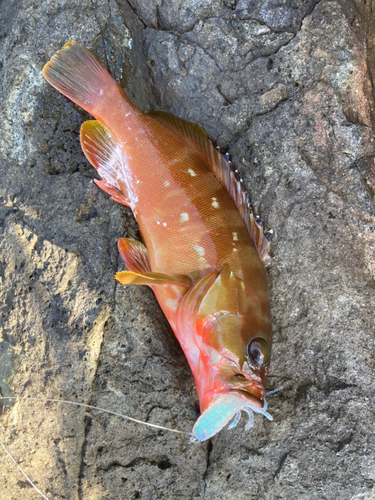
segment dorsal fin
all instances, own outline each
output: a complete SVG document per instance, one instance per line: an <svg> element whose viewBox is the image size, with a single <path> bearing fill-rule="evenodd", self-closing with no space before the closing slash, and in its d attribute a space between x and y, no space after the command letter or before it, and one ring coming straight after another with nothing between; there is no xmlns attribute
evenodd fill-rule
<svg viewBox="0 0 375 500"><path fill-rule="evenodd" d="M151 111L146 113L164 125L173 132L178 134L176 135L185 140L189 147L198 153L202 153L205 142L209 141L206 132L198 126L190 122L184 120L164 111Z"/></svg>
<svg viewBox="0 0 375 500"><path fill-rule="evenodd" d="M259 217L255 216L250 202L250 198L238 171L234 169L228 155L222 155L219 151L214 148L205 131L196 125L162 111L155 111L147 113L160 122L180 137L184 139L188 146L201 156L204 160L207 166L227 191L238 210L258 251L260 258L266 267L272 263L273 259L269 254L270 247L273 231L264 231L263 222Z"/></svg>

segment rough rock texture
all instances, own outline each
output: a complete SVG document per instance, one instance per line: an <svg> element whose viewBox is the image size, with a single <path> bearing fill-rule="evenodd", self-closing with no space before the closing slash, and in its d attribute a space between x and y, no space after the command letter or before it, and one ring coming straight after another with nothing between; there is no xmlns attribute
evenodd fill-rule
<svg viewBox="0 0 375 500"><path fill-rule="evenodd" d="M80 151L79 128L86 115L42 80L41 69L54 52L72 38L90 48L105 63L140 109L161 108L203 126L215 142L228 149L245 180L257 211L276 232L273 249L277 261L269 274L274 333L270 388L283 385L285 391L268 399L274 422L257 417L255 427L246 433L242 423L233 431L224 431L207 444L189 445L186 437L152 430L84 409L38 402L2 404L1 441L49 499L207 499L369 500L375 498L375 401L374 276L375 272L374 157L368 60L374 76L374 38L369 22L362 22L361 13L370 13L366 2L335 1L135 0L68 0L46 1L4 0L0 5L1 114L0 241L0 385L1 395L55 397L93 404L182 430L190 430L198 414L194 381L182 353L151 292L146 287L117 287L112 275L121 267L116 248L117 237L138 235L130 211L115 204L91 182L96 175ZM0 448L0 499L39 499Z"/></svg>

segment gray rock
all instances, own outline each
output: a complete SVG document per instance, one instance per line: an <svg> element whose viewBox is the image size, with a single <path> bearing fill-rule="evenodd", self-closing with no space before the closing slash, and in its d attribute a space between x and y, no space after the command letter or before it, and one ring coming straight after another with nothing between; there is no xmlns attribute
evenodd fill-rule
<svg viewBox="0 0 375 500"><path fill-rule="evenodd" d="M277 259L269 274L274 333L270 388L284 385L284 391L268 399L273 423L256 416L254 429L246 433L242 423L233 431L224 430L209 443L189 446L188 438L139 426L95 411L44 402L2 402L1 439L17 461L48 498L87 499L207 499L369 500L375 497L374 410L374 274L375 270L374 153L367 89L369 85L365 41L370 28L359 20L360 2L227 1L203 2L171 0L118 2L8 0L0 4L1 118L0 237L0 388L2 396L49 397L77 401L119 411L140 419L190 432L198 413L195 385L186 360L152 294L146 287L118 287L112 275L122 267L115 247L118 236L136 236L137 229L130 212L112 201L91 182L96 175L79 149L79 127L88 116L49 86L40 74L44 64L67 40L77 39L95 53L124 87L129 97L141 110L160 108L201 125L221 147L228 149L242 174L256 210L275 231L273 250ZM0 448L1 500L38 498Z"/></svg>

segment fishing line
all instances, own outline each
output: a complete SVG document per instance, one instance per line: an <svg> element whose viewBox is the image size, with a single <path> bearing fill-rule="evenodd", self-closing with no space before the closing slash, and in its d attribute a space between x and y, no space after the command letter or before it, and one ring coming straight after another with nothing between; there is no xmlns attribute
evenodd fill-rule
<svg viewBox="0 0 375 500"><path fill-rule="evenodd" d="M3 449L4 451L13 462L25 478L27 481L40 496L46 500L49 500L36 486L22 469L1 441L0 440L0 445Z"/></svg>
<svg viewBox="0 0 375 500"><path fill-rule="evenodd" d="M47 398L25 397L10 397L0 396L0 400L38 401L43 402L61 403L85 408L102 412L136 423L153 428L167 431L189 436L196 441L192 433L169 428L155 424L146 422L124 415L120 413L91 405L65 400ZM0 440L0 445L8 456L28 482L41 497L46 500L49 500L35 485L19 465ZM284 389L280 387L266 393L265 396L272 395Z"/></svg>
<svg viewBox="0 0 375 500"><path fill-rule="evenodd" d="M122 414L117 412L86 404L65 400L43 398L27 397L5 397L1 396L0 400L22 400L37 401L59 403L67 404L86 408L99 411L119 417L132 422L144 425L150 427L176 433L185 435L192 436L192 433L169 428L136 419Z"/></svg>
<svg viewBox="0 0 375 500"><path fill-rule="evenodd" d="M280 387L270 391L265 394L265 398L267 395L267 397L283 390L283 386Z"/></svg>
<svg viewBox="0 0 375 500"><path fill-rule="evenodd" d="M24 397L8 397L0 396L0 400L9 400L32 401L50 402L57 403L70 404L68 405L83 407L88 409L95 410L109 414L137 423L153 428L185 435L192 437L192 433L169 428L155 424L144 422L117 412L108 410L98 407L81 403L65 400L52 399L46 398ZM49 500L35 485L14 459L1 441L0 440L0 445L8 456L13 462L28 482L43 499Z"/></svg>

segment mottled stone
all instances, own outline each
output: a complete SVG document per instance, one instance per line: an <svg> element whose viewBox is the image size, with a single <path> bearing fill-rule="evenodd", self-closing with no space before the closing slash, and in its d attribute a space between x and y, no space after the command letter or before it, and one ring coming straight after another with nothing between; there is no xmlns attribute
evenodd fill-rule
<svg viewBox="0 0 375 500"><path fill-rule="evenodd" d="M0 391L3 396L57 397L99 406L169 427L190 431L199 412L194 382L185 358L150 290L145 287L117 287L113 274L122 267L116 249L117 237L138 235L130 212L112 201L91 182L97 175L84 158L79 145L79 128L88 115L51 88L40 75L43 65L67 40L76 39L92 50L122 84L131 100L143 110L161 108L204 127L212 140L229 151L248 188L255 209L275 231L274 245L275 263L269 274L274 340L269 388L284 386L284 391L268 399L273 423L256 416L254 428L246 433L242 422L232 431L224 430L209 443L190 445L187 437L154 430L92 411L42 402L2 403L1 441L49 499L207 499L369 500L375 497L374 397L375 393L374 284L375 265L374 156L371 107L373 44L373 36L362 1L257 1L131 0L131 6L123 0L5 1L0 4L1 117L0 166ZM0 498L30 500L38 497L0 448Z"/></svg>

